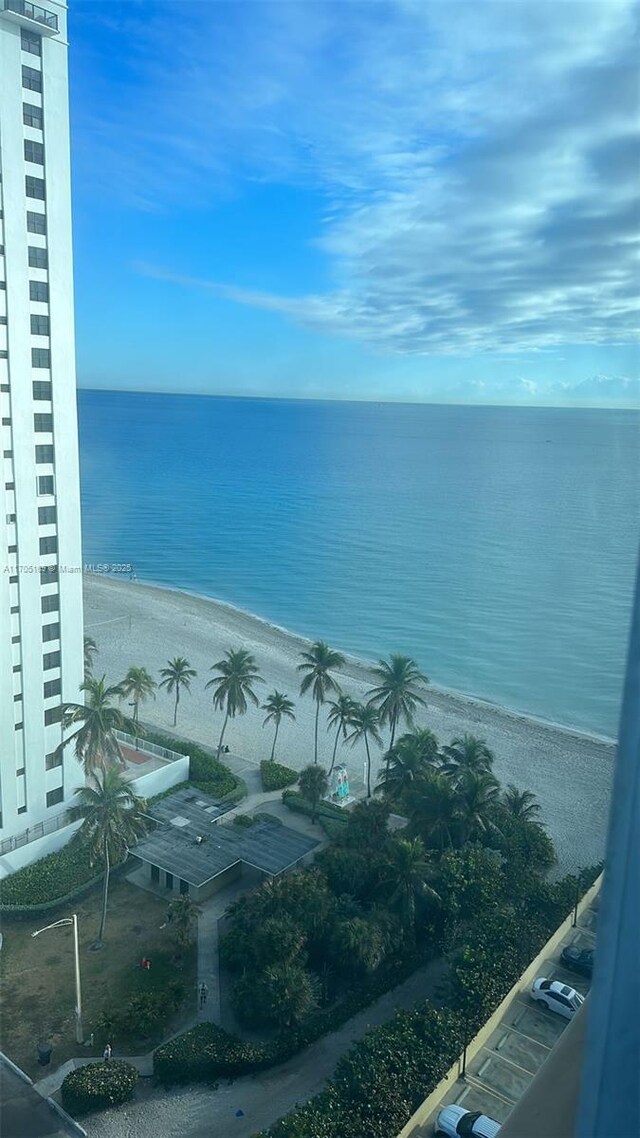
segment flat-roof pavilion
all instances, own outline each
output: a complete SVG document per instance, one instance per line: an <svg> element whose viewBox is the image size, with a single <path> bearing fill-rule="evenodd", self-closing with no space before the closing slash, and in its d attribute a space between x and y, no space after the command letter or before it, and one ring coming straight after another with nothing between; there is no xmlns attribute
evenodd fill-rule
<svg viewBox="0 0 640 1138"><path fill-rule="evenodd" d="M159 824L135 846L135 856L151 867L151 880L168 888L179 887L181 892L190 892L196 898L203 899L240 874L244 865L252 867L269 876L275 876L293 867L319 844L317 840L268 819L257 818L250 826L242 827L225 818L230 809L219 801L190 787L185 787L153 805L148 812Z"/></svg>

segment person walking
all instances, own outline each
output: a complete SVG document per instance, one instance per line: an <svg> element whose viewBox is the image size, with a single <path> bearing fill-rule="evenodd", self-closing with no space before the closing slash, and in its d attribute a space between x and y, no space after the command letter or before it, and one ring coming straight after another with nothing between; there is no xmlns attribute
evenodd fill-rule
<svg viewBox="0 0 640 1138"><path fill-rule="evenodd" d="M109 1062L112 1056L112 1048L110 1043L107 1043L104 1050L103 1054L103 1058L104 1062Z"/></svg>
<svg viewBox="0 0 640 1138"><path fill-rule="evenodd" d="M206 1003L208 994L208 986L204 981L200 984L199 988L200 1010L204 1007Z"/></svg>

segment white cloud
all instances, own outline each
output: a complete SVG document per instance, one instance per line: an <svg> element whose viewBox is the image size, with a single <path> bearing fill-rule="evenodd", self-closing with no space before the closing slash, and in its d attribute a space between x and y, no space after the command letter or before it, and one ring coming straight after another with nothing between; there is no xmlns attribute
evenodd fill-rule
<svg viewBox="0 0 640 1138"><path fill-rule="evenodd" d="M627 0L439 3L405 1L396 3L195 5L177 37L172 7L161 5L145 20L139 5L114 8L126 41L138 43L139 84L84 134L100 176L117 177L120 191L144 208L174 209L188 201L200 206L251 178L307 185L321 192L326 204L316 243L328 259L334 284L327 293L305 296L274 296L217 282L208 286L239 303L266 309L321 332L363 341L381 354L466 354L549 349L561 344L627 343L637 336L638 138L636 6Z"/></svg>

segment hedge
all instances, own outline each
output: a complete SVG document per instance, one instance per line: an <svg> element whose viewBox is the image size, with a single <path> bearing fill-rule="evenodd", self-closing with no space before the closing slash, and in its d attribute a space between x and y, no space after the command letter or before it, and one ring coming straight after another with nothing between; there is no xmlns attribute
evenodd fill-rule
<svg viewBox="0 0 640 1138"><path fill-rule="evenodd" d="M138 1071L131 1065L121 1060L111 1060L107 1062L97 1062L84 1065L70 1072L65 1078L61 1086L62 1106L72 1115L84 1114L93 1111L109 1108L129 1101L133 1096L138 1079Z"/></svg>
<svg viewBox="0 0 640 1138"><path fill-rule="evenodd" d="M165 1085L194 1082L215 1082L218 1077L238 1077L285 1062L325 1035L338 1029L356 1014L406 979L433 957L430 951L422 951L397 961L354 989L343 999L331 1007L313 1012L304 1023L281 1031L276 1038L265 1044L248 1044L214 1024L200 1024L158 1048L154 1054L154 1073Z"/></svg>
<svg viewBox="0 0 640 1138"><path fill-rule="evenodd" d="M189 781L194 784L205 793L217 798L227 800L235 795L242 780L237 779L225 764L221 762L207 750L192 741L181 739L141 725L138 729L140 739L144 739L157 745L190 757ZM247 793L245 788L240 797Z"/></svg>
<svg viewBox="0 0 640 1138"><path fill-rule="evenodd" d="M263 760L260 764L260 769L263 791L274 791L281 790L294 784L298 781L299 773L291 768L277 762L268 760Z"/></svg>
<svg viewBox="0 0 640 1138"><path fill-rule="evenodd" d="M13 919L36 917L64 904L89 892L101 882L103 877L102 870L96 875L96 864L91 865L87 846L75 837L63 848L20 869L0 881L0 914ZM125 862L111 872L123 872Z"/></svg>
<svg viewBox="0 0 640 1138"><path fill-rule="evenodd" d="M282 796L283 803L292 810L310 816L314 813L314 806L297 791L284 790ZM331 802L322 801L315 808L316 819L320 821L324 818L341 821L346 824L348 817L348 811Z"/></svg>

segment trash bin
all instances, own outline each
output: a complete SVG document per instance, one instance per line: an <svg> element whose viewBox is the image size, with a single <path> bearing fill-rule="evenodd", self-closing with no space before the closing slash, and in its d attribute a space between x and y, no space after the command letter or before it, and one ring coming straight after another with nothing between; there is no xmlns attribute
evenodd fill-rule
<svg viewBox="0 0 640 1138"><path fill-rule="evenodd" d="M38 1063L43 1066L50 1064L52 1049L51 1045L45 1042L39 1042L37 1045L38 1059Z"/></svg>

